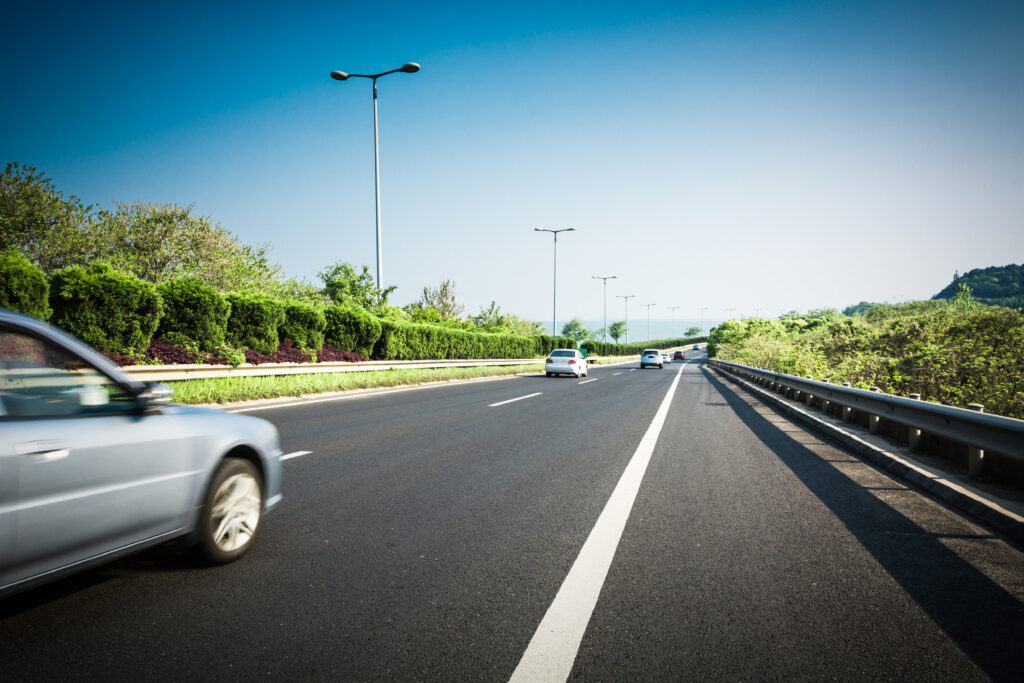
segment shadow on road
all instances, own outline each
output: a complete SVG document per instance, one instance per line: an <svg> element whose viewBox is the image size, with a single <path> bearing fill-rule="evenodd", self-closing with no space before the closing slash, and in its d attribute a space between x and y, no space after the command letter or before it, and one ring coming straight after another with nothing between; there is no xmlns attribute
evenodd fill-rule
<svg viewBox="0 0 1024 683"><path fill-rule="evenodd" d="M998 681L1021 681L1023 670L1019 651L1024 633L1024 605L1013 596L943 544L940 536L927 532L913 521L882 501L760 415L731 388L706 368L701 368L708 380L750 429L838 518L909 595L989 677ZM930 657L928 652L907 653L909 657Z"/></svg>

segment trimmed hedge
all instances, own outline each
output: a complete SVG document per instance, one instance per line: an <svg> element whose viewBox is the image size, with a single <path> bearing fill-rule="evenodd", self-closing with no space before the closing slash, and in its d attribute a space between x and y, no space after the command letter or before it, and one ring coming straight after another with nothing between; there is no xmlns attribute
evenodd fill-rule
<svg viewBox="0 0 1024 683"><path fill-rule="evenodd" d="M89 267L73 266L55 272L51 278L49 304L52 309L51 322L92 346L116 353L132 355L141 354L148 346L164 310L162 300L155 285L101 263Z"/></svg>
<svg viewBox="0 0 1024 683"><path fill-rule="evenodd" d="M224 344L231 307L227 299L215 289L196 277L184 277L160 283L157 288L164 302L165 310L157 329L157 336L182 346L192 345L201 350L215 350Z"/></svg>
<svg viewBox="0 0 1024 683"><path fill-rule="evenodd" d="M594 341L583 342L579 347L587 349L587 355L612 356L637 355L646 349L651 348L663 349L681 346L685 346L707 341L707 336L656 340L640 344L617 344Z"/></svg>
<svg viewBox="0 0 1024 683"><path fill-rule="evenodd" d="M273 354L277 349L279 342L278 329L284 321L284 307L279 301L264 295L240 292L233 292L225 295L231 307L227 328L227 341L234 346L248 348L267 355Z"/></svg>
<svg viewBox="0 0 1024 683"><path fill-rule="evenodd" d="M326 320L325 337L326 344L367 357L371 356L382 331L381 321L361 307L353 305L338 304L329 307L324 311Z"/></svg>
<svg viewBox="0 0 1024 683"><path fill-rule="evenodd" d="M323 308L306 303L295 301L288 301L283 304L284 319L278 330L280 337L290 339L297 348L318 351L323 348L325 341L325 330L327 322Z"/></svg>
<svg viewBox="0 0 1024 683"><path fill-rule="evenodd" d="M371 357L378 360L459 359L506 358L527 358L545 355L547 351L542 337L487 333L477 333L461 329L425 324L409 323L385 320L381 322L382 332ZM572 343L563 339L557 341Z"/></svg>
<svg viewBox="0 0 1024 683"><path fill-rule="evenodd" d="M12 250L0 253L0 308L6 309L33 316L45 321L51 313L48 303L49 287L43 271L29 261L19 252Z"/></svg>

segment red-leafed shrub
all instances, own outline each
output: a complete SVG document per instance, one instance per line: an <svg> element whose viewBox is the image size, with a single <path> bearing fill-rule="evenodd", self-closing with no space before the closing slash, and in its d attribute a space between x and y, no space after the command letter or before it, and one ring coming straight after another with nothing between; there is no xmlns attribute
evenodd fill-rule
<svg viewBox="0 0 1024 683"><path fill-rule="evenodd" d="M150 360L156 360L168 365L179 364L193 364L198 360L199 356L183 347L172 343L163 338L154 338L150 343L145 352L145 357Z"/></svg>
<svg viewBox="0 0 1024 683"><path fill-rule="evenodd" d="M109 360L121 367L132 366L138 363L139 357L137 356L124 354L117 352L109 351L102 347L97 347L96 351L98 351Z"/></svg>
<svg viewBox="0 0 1024 683"><path fill-rule="evenodd" d="M325 345L317 354L317 358L318 362L363 362L368 360L366 357L354 352L348 351L329 345Z"/></svg>
<svg viewBox="0 0 1024 683"><path fill-rule="evenodd" d="M310 357L300 349L294 346L290 339L286 339L279 344L276 351L272 354L268 355L249 349L245 350L246 361L251 364L256 365L264 363L306 363L310 362Z"/></svg>

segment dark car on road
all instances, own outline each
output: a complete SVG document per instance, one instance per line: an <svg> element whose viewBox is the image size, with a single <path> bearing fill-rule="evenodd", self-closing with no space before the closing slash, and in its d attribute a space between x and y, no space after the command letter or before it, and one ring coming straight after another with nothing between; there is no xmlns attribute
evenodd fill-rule
<svg viewBox="0 0 1024 683"><path fill-rule="evenodd" d="M672 358L675 360L685 360L685 357L684 352L680 351L675 351L673 354Z"/></svg>

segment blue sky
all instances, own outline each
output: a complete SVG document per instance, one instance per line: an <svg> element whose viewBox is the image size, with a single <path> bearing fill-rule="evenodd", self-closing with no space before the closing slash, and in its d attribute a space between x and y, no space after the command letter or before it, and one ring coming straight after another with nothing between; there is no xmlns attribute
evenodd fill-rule
<svg viewBox="0 0 1024 683"><path fill-rule="evenodd" d="M288 275L309 279L339 259L375 268L371 84L363 79L334 82L328 72L374 73L417 60L422 72L387 76L379 85L385 283L399 286L392 302L403 304L418 298L424 286L452 278L470 314L494 299L503 310L538 320L551 320L552 240L532 228L577 228L559 239L558 317L602 318L602 286L592 275L618 275L608 283L610 319L621 319L621 294L637 294L634 303L657 303L652 316L688 318L713 318L929 297L949 282L954 270L1024 262L1024 2L735 3L728 2L572 3L141 3L61 4L43 2L7 11L2 29L5 95L0 121L2 158L41 168L62 191L107 208L113 200L190 204L248 243L267 243Z"/></svg>

